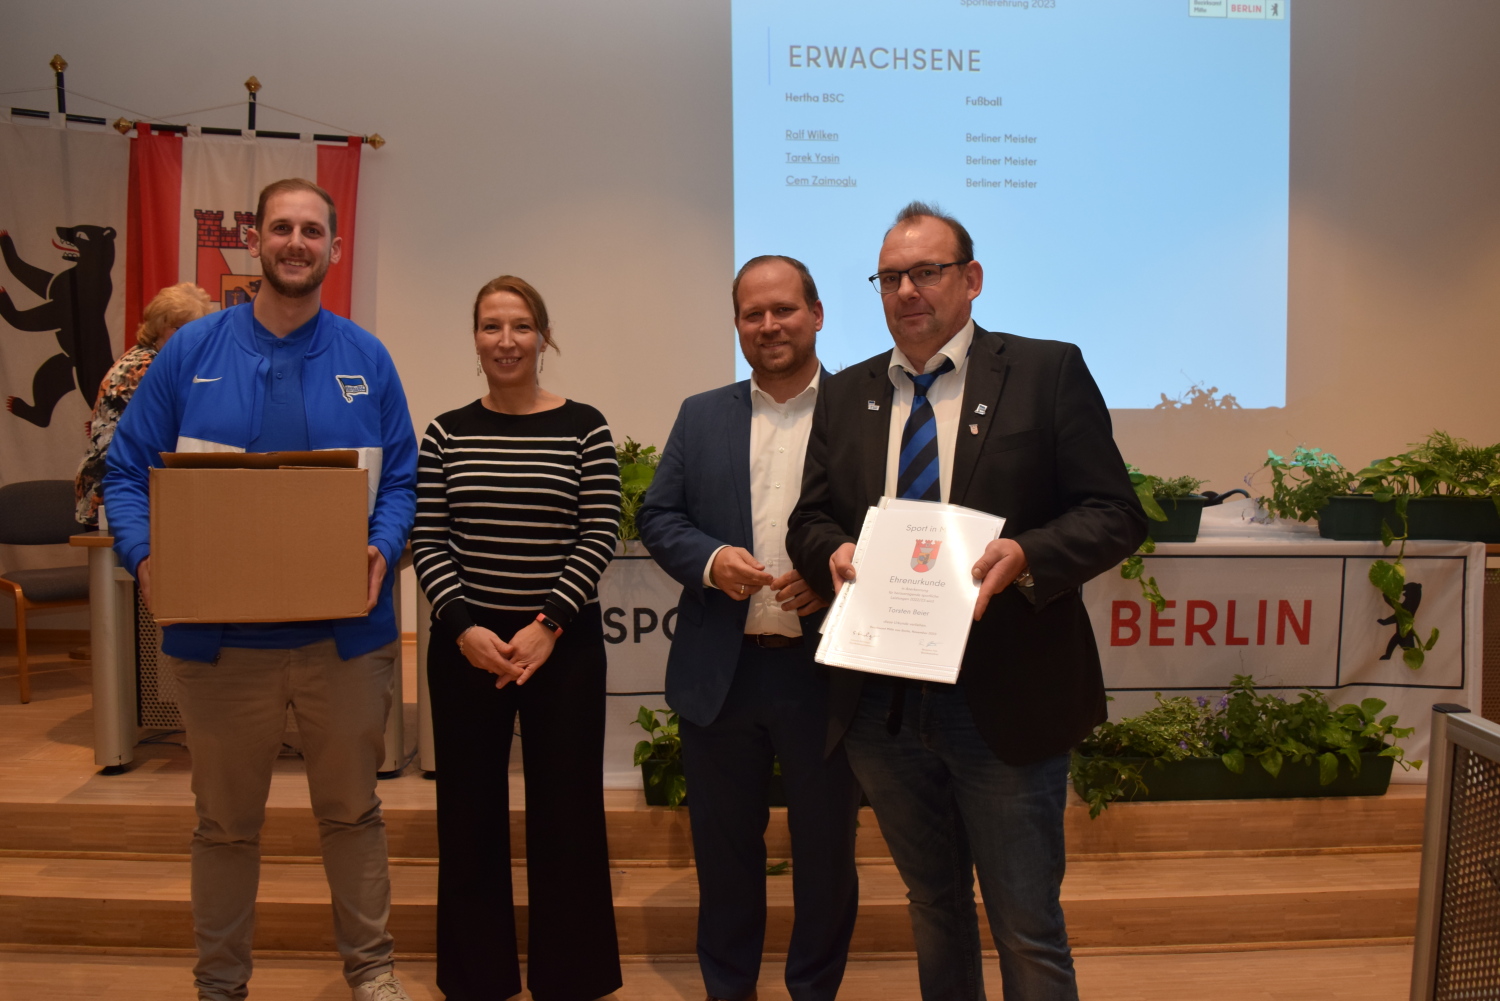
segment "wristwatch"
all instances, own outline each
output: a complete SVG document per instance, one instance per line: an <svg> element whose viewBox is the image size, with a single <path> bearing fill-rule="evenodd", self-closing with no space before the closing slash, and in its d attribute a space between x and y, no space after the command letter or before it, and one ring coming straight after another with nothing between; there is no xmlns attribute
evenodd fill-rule
<svg viewBox="0 0 1500 1001"><path fill-rule="evenodd" d="M544 613L539 613L534 620L553 633L554 637L559 637L563 631L562 627Z"/></svg>

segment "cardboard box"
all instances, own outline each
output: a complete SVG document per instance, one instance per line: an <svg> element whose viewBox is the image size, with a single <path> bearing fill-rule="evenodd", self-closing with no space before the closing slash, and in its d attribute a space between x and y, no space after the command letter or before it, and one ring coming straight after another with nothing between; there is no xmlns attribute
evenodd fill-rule
<svg viewBox="0 0 1500 1001"><path fill-rule="evenodd" d="M158 623L282 622L364 616L367 596L367 470L352 468L358 456L352 450L306 453L163 453L168 468L151 469L150 492L152 606Z"/></svg>

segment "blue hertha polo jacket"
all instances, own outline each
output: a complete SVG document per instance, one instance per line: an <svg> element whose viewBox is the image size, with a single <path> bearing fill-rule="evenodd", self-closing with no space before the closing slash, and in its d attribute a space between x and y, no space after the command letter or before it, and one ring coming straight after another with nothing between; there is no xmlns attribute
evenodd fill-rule
<svg viewBox="0 0 1500 1001"><path fill-rule="evenodd" d="M133 574L149 553L149 469L161 466L160 452L243 452L260 432L269 363L255 347L251 303L214 313L181 328L160 351L126 407L107 453L103 488L107 519L121 563ZM383 553L388 568L379 601L368 617L334 621L334 636L340 656L348 660L394 641L399 634L391 596L397 567L415 516L416 441L404 393L388 351L374 336L348 320L323 309L303 366L303 390L311 449L357 449L361 467L370 470L369 541ZM218 656L223 627L208 625L167 626L169 653L187 659L211 661Z"/></svg>

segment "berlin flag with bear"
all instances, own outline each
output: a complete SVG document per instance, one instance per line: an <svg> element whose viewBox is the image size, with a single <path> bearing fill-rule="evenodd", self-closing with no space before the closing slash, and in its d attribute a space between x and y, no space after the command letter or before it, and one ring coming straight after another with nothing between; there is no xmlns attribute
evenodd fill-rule
<svg viewBox="0 0 1500 1001"><path fill-rule="evenodd" d="M0 122L0 398L6 403L0 415L0 484L35 479L72 479L86 448L87 426L101 380L119 356L133 344L143 308L161 288L185 281L200 285L218 309L250 301L259 289L260 272L245 243L261 188L278 179L301 176L327 189L335 200L344 258L330 269L323 288L323 306L346 317L350 310L361 141L330 143L299 139L201 135L200 130L162 131L141 123L124 136L109 128L16 120ZM27 558L17 549L10 563Z"/></svg>

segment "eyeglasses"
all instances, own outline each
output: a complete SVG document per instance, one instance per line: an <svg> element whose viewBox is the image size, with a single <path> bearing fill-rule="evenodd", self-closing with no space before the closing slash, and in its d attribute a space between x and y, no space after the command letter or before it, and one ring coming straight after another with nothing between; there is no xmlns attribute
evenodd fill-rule
<svg viewBox="0 0 1500 1001"><path fill-rule="evenodd" d="M883 271L869 277L868 280L876 291L882 295L894 293L900 288L902 277L907 276L915 287L927 287L937 285L941 280L944 269L957 266L962 266L971 262L967 260L940 264L921 264L904 271Z"/></svg>

